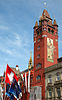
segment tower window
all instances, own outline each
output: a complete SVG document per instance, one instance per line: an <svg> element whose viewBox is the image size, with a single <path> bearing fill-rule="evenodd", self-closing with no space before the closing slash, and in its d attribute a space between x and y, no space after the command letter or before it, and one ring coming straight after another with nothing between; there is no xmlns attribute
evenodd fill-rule
<svg viewBox="0 0 62 100"><path fill-rule="evenodd" d="M50 28L48 28L48 32L50 33Z"/></svg>
<svg viewBox="0 0 62 100"><path fill-rule="evenodd" d="M37 30L37 35L40 35L42 32L41 28L38 32Z"/></svg>
<svg viewBox="0 0 62 100"><path fill-rule="evenodd" d="M33 82L33 78L31 76L31 84Z"/></svg>
<svg viewBox="0 0 62 100"><path fill-rule="evenodd" d="M42 33L42 30L40 28L39 35Z"/></svg>
<svg viewBox="0 0 62 100"><path fill-rule="evenodd" d="M37 31L37 35L39 35L39 31Z"/></svg>
<svg viewBox="0 0 62 100"><path fill-rule="evenodd" d="M53 34L54 32L52 29L51 33Z"/></svg>
<svg viewBox="0 0 62 100"><path fill-rule="evenodd" d="M36 70L37 69L41 68L42 64L40 63L39 62L36 66Z"/></svg>
<svg viewBox="0 0 62 100"><path fill-rule="evenodd" d="M58 34L58 32L55 33Z"/></svg>
<svg viewBox="0 0 62 100"><path fill-rule="evenodd" d="M39 55L38 53L37 58L40 58L40 54Z"/></svg>
<svg viewBox="0 0 62 100"><path fill-rule="evenodd" d="M37 49L38 51L40 48L40 46L38 46Z"/></svg>
<svg viewBox="0 0 62 100"><path fill-rule="evenodd" d="M43 28L44 31L46 31L46 28Z"/></svg>
<svg viewBox="0 0 62 100"><path fill-rule="evenodd" d="M36 78L36 80L41 80L41 76L39 74Z"/></svg>
<svg viewBox="0 0 62 100"><path fill-rule="evenodd" d="M36 41L40 42L40 38Z"/></svg>

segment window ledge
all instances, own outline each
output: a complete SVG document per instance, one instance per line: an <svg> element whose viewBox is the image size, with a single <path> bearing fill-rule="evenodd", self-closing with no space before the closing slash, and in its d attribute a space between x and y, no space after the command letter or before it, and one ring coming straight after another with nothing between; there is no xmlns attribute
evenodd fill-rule
<svg viewBox="0 0 62 100"><path fill-rule="evenodd" d="M36 83L40 83L42 81L40 80L36 80Z"/></svg>
<svg viewBox="0 0 62 100"><path fill-rule="evenodd" d="M42 68L39 68L34 71L37 71L41 69Z"/></svg>

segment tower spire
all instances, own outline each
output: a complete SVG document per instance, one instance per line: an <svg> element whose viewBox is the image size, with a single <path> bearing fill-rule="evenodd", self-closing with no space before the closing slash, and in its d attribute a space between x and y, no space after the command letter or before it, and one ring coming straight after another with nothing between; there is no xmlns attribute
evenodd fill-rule
<svg viewBox="0 0 62 100"><path fill-rule="evenodd" d="M35 27L38 26L38 23L36 19Z"/></svg>
<svg viewBox="0 0 62 100"><path fill-rule="evenodd" d="M28 69L31 69L32 65L32 50L30 53L30 57L28 65Z"/></svg>
<svg viewBox="0 0 62 100"><path fill-rule="evenodd" d="M56 25L56 23L57 25L56 20L54 15L54 20L53 24Z"/></svg>

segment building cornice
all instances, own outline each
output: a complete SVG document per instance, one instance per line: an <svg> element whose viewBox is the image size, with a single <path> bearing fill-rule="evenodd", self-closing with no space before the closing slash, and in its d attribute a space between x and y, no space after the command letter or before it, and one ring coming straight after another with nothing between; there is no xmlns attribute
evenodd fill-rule
<svg viewBox="0 0 62 100"><path fill-rule="evenodd" d="M44 71L45 74L49 72L56 71L54 70L61 69L62 67L62 62L59 63L54 65L53 65L47 68L45 68L45 73Z"/></svg>

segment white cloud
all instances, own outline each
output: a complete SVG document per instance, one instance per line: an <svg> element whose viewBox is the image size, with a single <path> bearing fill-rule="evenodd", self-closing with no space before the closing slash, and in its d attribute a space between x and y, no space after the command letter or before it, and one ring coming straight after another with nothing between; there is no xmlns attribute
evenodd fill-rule
<svg viewBox="0 0 62 100"><path fill-rule="evenodd" d="M0 48L1 46L0 51L4 53L4 54L8 54L12 56L13 58L13 56L17 56L21 57L21 55L28 54L28 50L29 52L28 47L29 47L32 45L28 42L31 41L28 35L28 38L26 34L28 33L26 32L25 31L23 36L23 34L20 34L15 32L13 33L12 33L7 36L6 35L4 40L3 36L1 37L0 38L1 42L0 43ZM22 54L22 52L23 52L23 53Z"/></svg>
<svg viewBox="0 0 62 100"><path fill-rule="evenodd" d="M7 30L10 29L6 26L0 25L0 30Z"/></svg>
<svg viewBox="0 0 62 100"><path fill-rule="evenodd" d="M11 55L13 54L11 50L7 49L5 52Z"/></svg>
<svg viewBox="0 0 62 100"><path fill-rule="evenodd" d="M20 37L18 33L14 33L15 36L17 40L20 40Z"/></svg>
<svg viewBox="0 0 62 100"><path fill-rule="evenodd" d="M0 49L0 51L4 52L2 53L8 53L6 54L12 55L14 53L12 51L2 46Z"/></svg>
<svg viewBox="0 0 62 100"><path fill-rule="evenodd" d="M14 33L15 39L16 40L12 43L18 47L19 46L21 46L21 41L22 43L21 39L22 40L20 35L18 33Z"/></svg>

